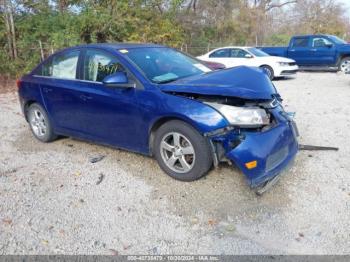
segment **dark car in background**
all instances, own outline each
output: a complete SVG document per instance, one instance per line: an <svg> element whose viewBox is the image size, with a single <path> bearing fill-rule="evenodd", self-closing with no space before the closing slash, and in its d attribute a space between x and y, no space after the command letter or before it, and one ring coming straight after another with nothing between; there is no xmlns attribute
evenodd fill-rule
<svg viewBox="0 0 350 262"><path fill-rule="evenodd" d="M199 60L202 62L211 69L214 70L221 70L226 68L226 66L220 63L214 62L205 61Z"/></svg>
<svg viewBox="0 0 350 262"><path fill-rule="evenodd" d="M292 37L288 47L258 47L263 51L273 56L281 56L290 58L296 61L299 66L308 69L314 68L317 69L333 69L345 72L349 71L350 59L350 44L336 36L330 35L304 35Z"/></svg>

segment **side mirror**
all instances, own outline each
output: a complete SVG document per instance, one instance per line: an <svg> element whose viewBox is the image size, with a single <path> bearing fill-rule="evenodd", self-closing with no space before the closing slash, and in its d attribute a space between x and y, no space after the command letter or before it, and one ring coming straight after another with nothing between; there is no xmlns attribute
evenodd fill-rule
<svg viewBox="0 0 350 262"><path fill-rule="evenodd" d="M135 83L129 83L128 78L125 72L116 72L116 73L106 76L102 81L105 86L110 87L129 88L134 88L136 87Z"/></svg>
<svg viewBox="0 0 350 262"><path fill-rule="evenodd" d="M245 54L245 58L252 58L254 57L250 54Z"/></svg>
<svg viewBox="0 0 350 262"><path fill-rule="evenodd" d="M327 43L325 46L329 48L332 48L333 46L333 44L331 43Z"/></svg>

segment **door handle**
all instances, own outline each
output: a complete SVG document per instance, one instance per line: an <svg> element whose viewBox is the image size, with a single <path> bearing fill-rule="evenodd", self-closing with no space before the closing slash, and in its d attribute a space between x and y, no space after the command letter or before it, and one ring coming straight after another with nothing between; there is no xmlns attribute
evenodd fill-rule
<svg viewBox="0 0 350 262"><path fill-rule="evenodd" d="M81 96L80 94L80 99L84 100L85 101L90 100L93 98L90 96L82 94Z"/></svg>
<svg viewBox="0 0 350 262"><path fill-rule="evenodd" d="M311 51L316 52L318 50L316 49L311 49Z"/></svg>
<svg viewBox="0 0 350 262"><path fill-rule="evenodd" d="M53 89L51 88L44 87L43 90L45 93L48 93L53 91Z"/></svg>
<svg viewBox="0 0 350 262"><path fill-rule="evenodd" d="M290 49L292 50L288 50L291 52L295 52L295 49Z"/></svg>

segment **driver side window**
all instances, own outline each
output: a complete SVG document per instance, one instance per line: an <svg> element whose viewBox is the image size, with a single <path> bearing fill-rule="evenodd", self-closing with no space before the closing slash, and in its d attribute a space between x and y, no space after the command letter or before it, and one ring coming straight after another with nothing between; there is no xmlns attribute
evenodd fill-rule
<svg viewBox="0 0 350 262"><path fill-rule="evenodd" d="M236 58L245 58L247 54L248 55L250 54L244 50L240 49L232 49L231 52L231 57Z"/></svg>
<svg viewBox="0 0 350 262"><path fill-rule="evenodd" d="M105 77L109 75L113 74L119 71L126 72L125 68L121 65L116 57L110 54L97 50L87 50L84 61L83 79L85 80L98 82L102 82Z"/></svg>
<svg viewBox="0 0 350 262"><path fill-rule="evenodd" d="M312 45L312 47L316 47L314 48L321 47L326 47L331 44L333 44L330 41L324 38L313 38Z"/></svg>

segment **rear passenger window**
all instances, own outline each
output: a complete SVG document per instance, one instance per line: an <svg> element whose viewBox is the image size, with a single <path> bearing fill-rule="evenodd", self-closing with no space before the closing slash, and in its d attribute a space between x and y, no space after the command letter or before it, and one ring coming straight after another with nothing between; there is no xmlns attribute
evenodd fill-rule
<svg viewBox="0 0 350 262"><path fill-rule="evenodd" d="M295 38L293 42L293 47L308 47L309 38Z"/></svg>
<svg viewBox="0 0 350 262"><path fill-rule="evenodd" d="M51 77L67 79L76 79L77 66L78 62L79 55L79 51L70 51L62 53L61 53L54 56L42 64L35 73L36 74L38 75Z"/></svg>
<svg viewBox="0 0 350 262"><path fill-rule="evenodd" d="M65 52L63 53L53 57L52 62L52 77L58 78L71 79L76 79L77 64L78 62L79 55L79 51L72 51L70 52Z"/></svg>
<svg viewBox="0 0 350 262"><path fill-rule="evenodd" d="M87 50L84 61L83 79L86 80L100 82L107 76L115 73L119 71L125 72L125 68L121 65L116 57L110 54L97 50Z"/></svg>
<svg viewBox="0 0 350 262"><path fill-rule="evenodd" d="M52 76L52 61L51 59L48 61L44 62L44 64L42 64L41 69L39 72L39 75L46 76Z"/></svg>

